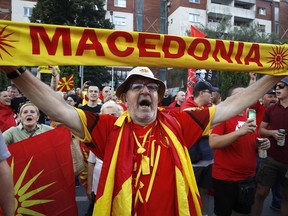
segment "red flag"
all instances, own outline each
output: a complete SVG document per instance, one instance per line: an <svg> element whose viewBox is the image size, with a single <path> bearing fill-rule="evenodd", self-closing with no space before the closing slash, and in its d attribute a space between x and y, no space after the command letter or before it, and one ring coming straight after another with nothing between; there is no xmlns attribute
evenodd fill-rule
<svg viewBox="0 0 288 216"><path fill-rule="evenodd" d="M58 81L57 91L59 91L64 92L72 89L73 87L74 89L74 79L73 75L71 75L69 76L60 78L59 83Z"/></svg>
<svg viewBox="0 0 288 216"><path fill-rule="evenodd" d="M200 37L205 38L206 37L205 33L204 33L192 25L191 24L190 31L190 36L193 37Z"/></svg>
<svg viewBox="0 0 288 216"><path fill-rule="evenodd" d="M196 69L188 69L187 84L186 97L186 101L193 93L193 86L195 85L196 81ZM205 37L206 35L201 31L192 25L191 24L190 31L190 36L193 37Z"/></svg>
<svg viewBox="0 0 288 216"><path fill-rule="evenodd" d="M44 133L8 146L12 156L9 158L8 162L13 173L14 183L14 190L16 206L15 215L39 215L70 216L77 215L78 213L75 197L75 177L74 177L72 160L70 144L71 144L71 135L68 129L63 126Z"/></svg>
<svg viewBox="0 0 288 216"><path fill-rule="evenodd" d="M3 132L10 128L10 127L15 126L17 125L15 117L16 115L10 107L2 104L0 104L0 130Z"/></svg>

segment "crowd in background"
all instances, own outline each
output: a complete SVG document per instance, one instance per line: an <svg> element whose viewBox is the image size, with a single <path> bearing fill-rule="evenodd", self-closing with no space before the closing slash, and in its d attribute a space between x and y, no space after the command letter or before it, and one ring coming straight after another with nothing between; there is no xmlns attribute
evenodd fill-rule
<svg viewBox="0 0 288 216"><path fill-rule="evenodd" d="M208 216L209 196L214 196L214 214L219 215L231 215L233 211L243 215L249 215L252 210L252 215L261 215L264 201L271 187L273 188L273 201L270 208L281 211L283 215L288 215L287 197L288 193L288 181L287 140L285 146L279 147L276 142L280 140L287 134L280 134L278 129L288 129L287 109L288 105L288 77L286 77L259 99L251 109L256 110L257 119L249 119L248 113L250 109L246 109L238 115L215 127L210 131L209 136L205 136L198 140L189 151L197 183L202 201L202 214ZM5 89L0 90L0 129L7 145L35 136L57 127L57 122L46 115L12 84ZM98 87L87 80L81 87L59 93L69 105L86 111L111 115L119 117L127 108L125 104L115 94L110 86ZM221 93L219 88L213 87L209 82L200 81L195 84L193 96L186 98L184 91L180 91L175 95L170 95L167 87L163 97L159 104L168 113L178 110L193 109L204 109L221 103ZM87 183L87 196L91 203L85 215L92 215L99 177L103 162L92 153L88 151L88 174L86 179ZM229 89L228 96L235 95L246 87L237 85ZM51 82L51 88L55 90L55 82L59 79L60 73L52 73ZM258 153L259 149L268 151L268 158L259 158ZM250 74L251 86L256 79L254 74ZM257 140L260 136L265 139L260 146ZM242 195L239 189L247 190ZM268 172L270 174L269 178L264 174ZM278 191L282 191L282 200Z"/></svg>

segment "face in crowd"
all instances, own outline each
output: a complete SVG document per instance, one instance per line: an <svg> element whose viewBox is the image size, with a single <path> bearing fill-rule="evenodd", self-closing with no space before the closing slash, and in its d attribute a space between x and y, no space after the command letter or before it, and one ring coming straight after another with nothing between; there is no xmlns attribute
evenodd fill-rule
<svg viewBox="0 0 288 216"><path fill-rule="evenodd" d="M110 96L111 94L111 87L109 86L105 86L102 91L102 94L104 99Z"/></svg>
<svg viewBox="0 0 288 216"><path fill-rule="evenodd" d="M147 78L137 77L133 78L128 86L128 90L123 94L121 99L125 104L129 110L129 113L132 119L136 124L143 125L151 124L156 118L157 112L157 106L159 102L159 97L158 93L159 87L157 83L152 80Z"/></svg>
<svg viewBox="0 0 288 216"><path fill-rule="evenodd" d="M11 97L8 92L9 91L1 91L0 94L0 104L2 104L6 106L10 106L11 104Z"/></svg>
<svg viewBox="0 0 288 216"><path fill-rule="evenodd" d="M212 102L212 92L210 90L206 89L207 90L202 90L200 94L201 96L201 98L203 102L203 104L211 104Z"/></svg>
<svg viewBox="0 0 288 216"><path fill-rule="evenodd" d="M87 90L87 96L90 102L97 102L97 101L99 97L99 88L96 86L89 86Z"/></svg>
<svg viewBox="0 0 288 216"><path fill-rule="evenodd" d="M276 103L277 103L278 100L275 93L271 94L265 94L262 98L262 104L266 107L267 107Z"/></svg>
<svg viewBox="0 0 288 216"><path fill-rule="evenodd" d="M176 99L179 103L180 104L182 104L185 100L185 92L181 91L180 90L177 94Z"/></svg>
<svg viewBox="0 0 288 216"><path fill-rule="evenodd" d="M39 119L40 114L39 110L34 104L28 103L29 104L24 104L21 108L19 113L20 117L20 119L24 127L25 128L34 129L36 126Z"/></svg>
<svg viewBox="0 0 288 216"><path fill-rule="evenodd" d="M75 106L76 105L76 101L74 101L74 99L70 96L68 96L66 102L71 106Z"/></svg>
<svg viewBox="0 0 288 216"><path fill-rule="evenodd" d="M276 95L279 100L284 99L288 97L288 87L286 83L280 81L280 82L277 83L276 88Z"/></svg>

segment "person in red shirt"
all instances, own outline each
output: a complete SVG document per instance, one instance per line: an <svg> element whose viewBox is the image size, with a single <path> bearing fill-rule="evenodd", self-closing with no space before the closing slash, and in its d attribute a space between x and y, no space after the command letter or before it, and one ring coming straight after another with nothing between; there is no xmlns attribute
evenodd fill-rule
<svg viewBox="0 0 288 216"><path fill-rule="evenodd" d="M221 216L230 216L234 212L245 215L250 213L254 198L256 187L255 189L254 178L256 170L256 163L257 153L256 155L257 144L256 139L258 134L256 130L256 126L255 121L247 119L247 111L245 110L236 116L213 128L212 132L209 138L210 147L214 149L214 163L212 169L212 174L214 186L214 214ZM251 182L251 189L246 195L245 193L242 200L242 193L238 190L244 182ZM244 90L244 87L234 86L228 90L228 98L232 95L240 95L238 93ZM268 138L262 143L261 148L266 149L270 146Z"/></svg>
<svg viewBox="0 0 288 216"><path fill-rule="evenodd" d="M16 119L16 115L13 111L11 107L11 99L12 99L7 90L0 90L0 130L3 132L10 128L11 127L13 127L17 125Z"/></svg>
<svg viewBox="0 0 288 216"><path fill-rule="evenodd" d="M278 81L283 77L265 76L242 92L236 97L232 97L216 106L205 108L200 108L184 111L173 112L173 116L162 111L157 105L163 97L165 89L164 83L155 77L150 69L146 67L137 67L132 69L125 80L116 90L116 95L127 106L127 110L119 118L112 116L93 113L71 107L49 87L36 78L24 68L1 66L0 68L32 102L53 119L62 123L67 127L80 139L85 142L91 151L103 161L103 166L99 182L94 210L94 215L145 215L149 216L160 215L202 215L200 197L193 173L188 150L200 137L208 135L210 128L232 117L251 105Z"/></svg>

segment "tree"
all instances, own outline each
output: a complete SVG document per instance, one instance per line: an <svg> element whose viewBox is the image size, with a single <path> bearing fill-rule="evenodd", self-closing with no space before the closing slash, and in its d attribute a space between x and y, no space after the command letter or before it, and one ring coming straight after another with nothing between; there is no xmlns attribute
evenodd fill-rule
<svg viewBox="0 0 288 216"><path fill-rule="evenodd" d="M8 79L5 74L0 72L0 90L1 90L5 89L8 85Z"/></svg>
<svg viewBox="0 0 288 216"><path fill-rule="evenodd" d="M106 10L104 10L104 1L100 0L39 0L33 10L32 16L30 17L30 21L36 23L55 24L59 25L80 26L85 27L98 28L113 29L114 25L110 21L109 19L105 19ZM107 71L106 67L85 67L85 74L84 78L85 80L89 79L96 84L102 86L99 84L105 83L111 80L111 75ZM67 67L61 67L61 76L65 76L73 74L74 76L75 83L78 83L78 67L74 66L74 67L69 66ZM50 78L44 77L45 80Z"/></svg>

